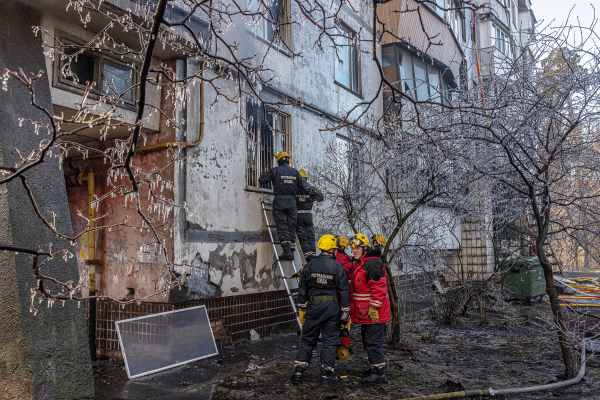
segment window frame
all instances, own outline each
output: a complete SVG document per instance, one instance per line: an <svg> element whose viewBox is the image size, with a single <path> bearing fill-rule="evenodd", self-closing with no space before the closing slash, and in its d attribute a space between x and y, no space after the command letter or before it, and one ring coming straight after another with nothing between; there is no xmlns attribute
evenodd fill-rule
<svg viewBox="0 0 600 400"><path fill-rule="evenodd" d="M498 52L507 57L512 57L512 44L510 39L510 35L509 35L503 30L499 28L497 24L492 23L492 38L494 42L493 46Z"/></svg>
<svg viewBox="0 0 600 400"><path fill-rule="evenodd" d="M104 76L103 72L104 66L104 60L120 65L127 68L131 71L132 84L131 95L131 99L122 97L116 105L131 110L135 110L138 89L137 85L139 77L135 70L139 69L139 64L128 58L118 59L101 50L86 50L81 53L94 58L94 70L93 75L96 88L92 89L89 95L90 98L97 99L101 96L114 95L114 93L110 93L103 90ZM65 64L65 60L57 53L54 58L53 63L53 86L63 90L82 95L85 91L85 82L75 82L62 76L62 69ZM83 41L61 31L57 30L55 43L57 47L70 46L86 46ZM116 102L112 100L108 104L113 104Z"/></svg>
<svg viewBox="0 0 600 400"><path fill-rule="evenodd" d="M348 51L347 56L350 66L343 66L343 69L340 69L337 54L337 46L334 50L336 53L334 56L334 82L347 90L362 98L361 60L359 39L356 32L346 24L342 23L337 26L338 30L343 30L346 35L347 33L348 45L339 45L346 47ZM337 79L338 71L345 74L347 70L349 86ZM355 80L356 80L356 88L352 87ZM357 44L353 44L354 40ZM355 54L353 57L353 51Z"/></svg>
<svg viewBox="0 0 600 400"><path fill-rule="evenodd" d="M344 177L348 183L352 185L352 190L356 196L360 195L361 187L361 177L360 152L360 143L344 135L338 133L335 137L336 143L336 150L339 151L341 147L341 142L345 146L347 146L345 160L347 163L347 167L344 172L347 172L348 175Z"/></svg>
<svg viewBox="0 0 600 400"><path fill-rule="evenodd" d="M285 151L292 157L292 118L290 114L274 110L265 109L264 104L252 104L250 107L256 107L261 115L261 126L259 130L257 125L259 121L253 121L255 125L253 128L248 127L244 128L246 140L245 181L244 190L264 193L272 193L273 191L270 183L267 187L262 187L258 181L260 174L272 168L276 165L276 161L275 157L278 150ZM264 158L269 149L263 147L263 129L270 129L271 139L271 150L272 154L270 167L265 169L265 163ZM264 119L265 114L270 114L274 117L283 117L281 121L282 126L285 130L277 128L278 122L273 119L272 127L268 121ZM282 138L282 148L276 150L275 138L279 131L284 131ZM249 118L254 116L249 114L250 110L249 108L250 99L246 99L246 112L247 124L251 123ZM251 151L254 146L256 154L252 155Z"/></svg>
<svg viewBox="0 0 600 400"><path fill-rule="evenodd" d="M282 7L279 9L284 11L282 15L281 10L278 16L278 21L282 18L283 22L278 22L280 24L285 23L278 32L279 39L273 40L269 38L269 29L271 26L274 33L275 30L272 22L261 16L259 21L258 26L254 25L254 19L251 23L251 26L246 28L246 29L254 34L259 39L273 45L277 49L288 55L291 45L291 26L290 22L291 8L290 0L282 0ZM248 0L246 3L246 10L254 12L261 12L264 5L260 3L260 0ZM257 6L256 10L250 8L253 3L256 2ZM268 13L273 17L270 9ZM258 33L257 28L262 31Z"/></svg>
<svg viewBox="0 0 600 400"><path fill-rule="evenodd" d="M420 58L401 48L401 55L399 68L400 72L401 87L401 91L405 93L416 101L434 101L437 97L437 102L442 103L449 101L448 96L450 96L450 89L446 83L441 70ZM425 100L420 99L418 95L419 89L417 85L417 80L415 68L415 59L420 61L424 66L426 85L428 96ZM437 93L432 93L432 86L430 82L430 69L435 69L438 77ZM410 66L412 74L412 77L406 78L404 69L407 56L410 57ZM410 89L406 90L407 82ZM411 81L412 83L412 87L410 87ZM423 85L422 81L419 85Z"/></svg>

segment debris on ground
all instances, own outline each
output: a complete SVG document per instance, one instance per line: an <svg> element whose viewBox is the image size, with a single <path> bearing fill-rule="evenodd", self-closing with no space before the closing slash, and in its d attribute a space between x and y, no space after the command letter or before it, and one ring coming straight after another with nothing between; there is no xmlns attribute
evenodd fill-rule
<svg viewBox="0 0 600 400"><path fill-rule="evenodd" d="M319 345L313 354L313 359L301 385L294 386L289 379L293 371L292 361L296 354L299 337L294 331L264 336L256 342L247 341L222 348L216 359L205 359L193 363L191 368L182 367L129 381L117 362L102 361L95 364L96 382L96 399L197 399L228 400L253 398L306 400L313 399L399 399L469 389L524 387L556 382L564 369L555 333L551 327L552 316L549 308L544 302L527 305L514 302L509 310L488 308L486 312L486 323L482 325L480 313L471 313L457 319L453 325L440 327L429 318L430 313L424 311L407 317L403 329L403 340L400 346L385 346L388 384L365 385L361 383L362 373L367 366L367 359L362 346L359 326L351 330L351 356L348 361L336 363L336 373L343 378L333 384L321 385L319 369ZM597 356L592 356L588 364L584 380L576 385L545 392L526 393L513 398L521 400L557 398L580 400L597 398L600 388L600 370ZM570 313L563 316L577 318L575 314Z"/></svg>
<svg viewBox="0 0 600 400"><path fill-rule="evenodd" d="M251 329L250 332L250 339L253 343L254 342L260 339L260 335L253 329Z"/></svg>

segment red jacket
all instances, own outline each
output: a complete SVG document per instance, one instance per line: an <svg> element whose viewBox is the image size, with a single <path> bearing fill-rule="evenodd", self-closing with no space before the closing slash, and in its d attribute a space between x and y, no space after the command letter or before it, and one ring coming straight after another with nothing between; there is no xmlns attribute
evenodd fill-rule
<svg viewBox="0 0 600 400"><path fill-rule="evenodd" d="M380 259L380 250L368 250L359 261L355 260L343 253L337 252L336 261L343 265L350 281L350 309L352 322L356 324L373 324L368 315L369 306L377 309L379 313L379 324L385 323L390 320L390 307L387 289L386 273L383 265Z"/></svg>

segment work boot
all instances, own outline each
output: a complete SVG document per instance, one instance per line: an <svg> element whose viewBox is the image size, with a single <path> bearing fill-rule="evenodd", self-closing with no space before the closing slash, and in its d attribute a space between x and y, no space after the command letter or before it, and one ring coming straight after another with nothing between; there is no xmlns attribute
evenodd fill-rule
<svg viewBox="0 0 600 400"><path fill-rule="evenodd" d="M306 256L306 261L307 263L313 260L314 258L315 257L311 254L310 254Z"/></svg>
<svg viewBox="0 0 600 400"><path fill-rule="evenodd" d="M373 372L373 369L371 368L369 368L362 371L363 374L368 376L369 375Z"/></svg>
<svg viewBox="0 0 600 400"><path fill-rule="evenodd" d="M290 250L290 244L288 243L283 243L281 244L283 251L283 253L279 256L279 260L282 261L292 261L294 258Z"/></svg>
<svg viewBox="0 0 600 400"><path fill-rule="evenodd" d="M323 384L328 384L333 383L338 381L338 377L332 372L325 372L327 373L322 373L321 378L322 385Z"/></svg>
<svg viewBox="0 0 600 400"><path fill-rule="evenodd" d="M304 370L297 367L291 377L291 380L293 384L297 385L302 383L302 379Z"/></svg>
<svg viewBox="0 0 600 400"><path fill-rule="evenodd" d="M385 383L387 382L387 378L383 369L372 369L370 374L365 378L361 379L363 383Z"/></svg>

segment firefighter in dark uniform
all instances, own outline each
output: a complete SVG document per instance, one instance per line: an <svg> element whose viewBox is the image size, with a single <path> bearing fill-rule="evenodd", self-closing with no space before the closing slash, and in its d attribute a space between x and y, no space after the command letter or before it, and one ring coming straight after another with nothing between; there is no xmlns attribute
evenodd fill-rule
<svg viewBox="0 0 600 400"><path fill-rule="evenodd" d="M261 174L259 178L259 183L263 185L272 182L274 195L273 206L273 216L277 229L278 237L282 245L283 252L279 257L280 260L294 260L291 251L292 244L295 244L297 217L296 195L304 191L310 191L310 187L304 180L297 170L289 166L290 157L288 153L284 152L280 152L276 157L278 166L271 169Z"/></svg>
<svg viewBox="0 0 600 400"><path fill-rule="evenodd" d="M316 247L313 220L312 209L314 201L321 202L325 199L323 195L316 187L311 187L310 191L304 191L296 196L296 200L298 212L297 223L297 235L305 257L307 262L311 261L316 255ZM302 168L299 172L305 181L308 181L308 175Z"/></svg>
<svg viewBox="0 0 600 400"><path fill-rule="evenodd" d="M322 339L321 362L321 378L323 383L336 382L338 379L334 372L337 345L340 337L341 326L348 327L351 323L349 312L349 283L343 266L335 261L335 253L338 247L338 240L332 235L324 235L320 239L317 247L321 250L319 256L306 264L300 278L298 294L298 302L300 321L303 326L302 335L297 355L294 362L295 370L292 376L292 383L297 384L301 383L304 371L308 368L312 357L312 352L316 345L320 334Z"/></svg>

